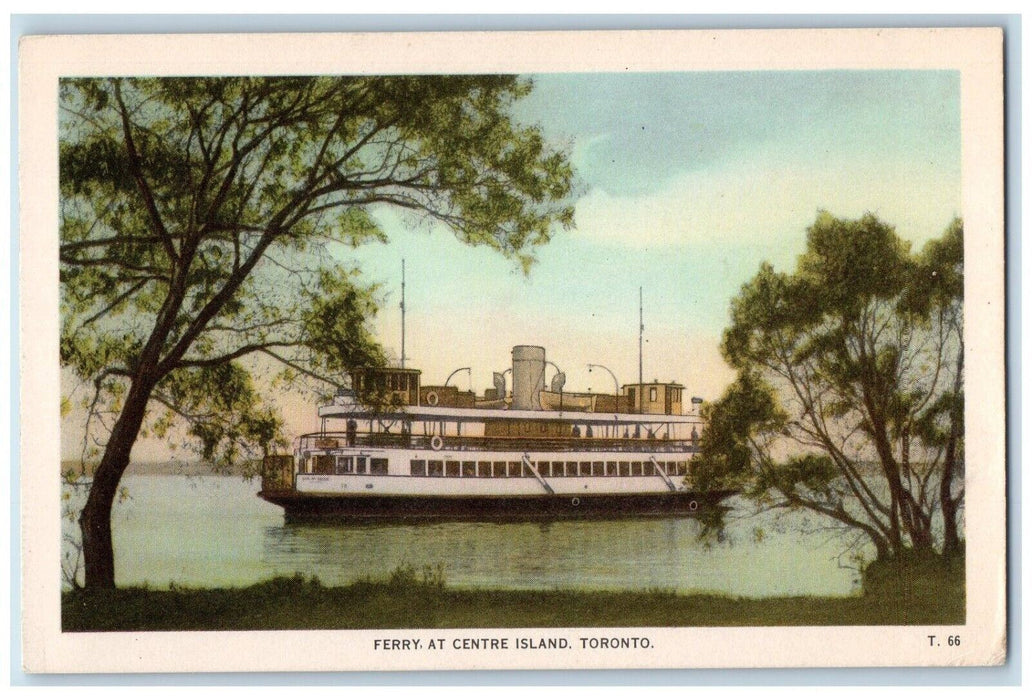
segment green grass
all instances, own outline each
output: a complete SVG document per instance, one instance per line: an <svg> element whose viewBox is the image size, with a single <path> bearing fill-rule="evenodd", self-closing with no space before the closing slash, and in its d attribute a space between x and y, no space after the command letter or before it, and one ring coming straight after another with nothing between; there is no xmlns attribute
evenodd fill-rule
<svg viewBox="0 0 1032 700"><path fill-rule="evenodd" d="M618 592L479 590L447 587L440 571L425 567L420 577L411 567L401 567L386 581L363 580L343 587L326 587L316 579L279 577L247 588L154 590L133 588L90 594L80 591L66 592L62 599L62 622L64 631L360 629L571 627L641 627L843 625L963 624L965 618L964 567L962 558L947 565L937 560L871 565L865 573L863 595L842 598L796 597L749 599L717 595L677 594L668 591Z"/></svg>

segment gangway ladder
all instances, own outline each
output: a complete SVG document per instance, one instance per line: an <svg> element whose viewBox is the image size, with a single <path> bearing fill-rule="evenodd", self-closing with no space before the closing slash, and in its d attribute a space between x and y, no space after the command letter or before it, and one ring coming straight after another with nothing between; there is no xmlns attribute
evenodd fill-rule
<svg viewBox="0 0 1032 700"><path fill-rule="evenodd" d="M537 470L535 465L531 461L528 454L524 454L522 457L523 464L530 470L537 480L549 494L554 495L555 492L548 482L543 478Z"/></svg>
<svg viewBox="0 0 1032 700"><path fill-rule="evenodd" d="M656 471L664 480L670 491L675 491L677 490L676 486L667 474L661 465L657 461L654 456L650 456L650 461Z"/></svg>

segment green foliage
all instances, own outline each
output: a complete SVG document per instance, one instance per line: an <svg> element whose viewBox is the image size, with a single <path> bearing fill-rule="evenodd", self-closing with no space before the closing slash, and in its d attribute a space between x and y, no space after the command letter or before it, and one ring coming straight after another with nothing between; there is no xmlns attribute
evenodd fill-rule
<svg viewBox="0 0 1032 700"><path fill-rule="evenodd" d="M882 557L900 556L908 549L930 549L946 529L955 533L959 525L951 515L937 532L932 517L952 504L954 515L963 498L963 486L956 478L963 468L963 225L958 219L916 255L889 225L868 214L856 220L842 220L822 211L807 232L807 245L792 273L782 273L765 263L731 303L731 323L723 335L722 352L739 376L719 400L703 409L708 425L701 439L698 478L703 485L732 486L753 497L762 507L809 508L869 537Z"/></svg>
<svg viewBox="0 0 1032 700"><path fill-rule="evenodd" d="M109 543L110 504L139 434L166 436L185 424L185 440L209 461L227 463L256 459L283 441L280 419L264 397L272 388L332 391L351 367L383 364L387 359L366 326L376 309L375 292L339 259L350 247L386 239L374 216L379 206L402 210L413 225L441 223L466 243L494 248L527 270L536 246L547 242L558 227L572 225L571 168L564 154L547 147L538 128L512 122L512 105L532 88L527 79L489 76L240 77L64 79L60 84L60 192L61 366L80 381L79 401L87 416L84 453L107 440L97 473L104 490L88 500L82 527L94 533L89 542ZM86 545L86 585L114 586L110 553L91 568L91 544Z"/></svg>
<svg viewBox="0 0 1032 700"><path fill-rule="evenodd" d="M274 381L294 387L331 389L351 367L383 365L387 359L366 325L376 312L375 289L362 285L358 273L334 259L345 249L386 238L374 215L376 207L394 207L409 213L414 226L425 220L444 223L465 243L492 247L525 267L533 261L533 247L548 241L556 225L572 225L571 168L563 153L549 149L537 127L516 125L510 116L513 103L532 89L529 81L512 76L363 76L345 77L63 79L60 84L61 295L61 363L85 383L79 405L95 418L89 429L103 434L118 416L131 383L151 385L162 410L150 413L143 430L162 437L181 421L206 459L231 460L259 454L279 441L277 418L261 394Z"/></svg>

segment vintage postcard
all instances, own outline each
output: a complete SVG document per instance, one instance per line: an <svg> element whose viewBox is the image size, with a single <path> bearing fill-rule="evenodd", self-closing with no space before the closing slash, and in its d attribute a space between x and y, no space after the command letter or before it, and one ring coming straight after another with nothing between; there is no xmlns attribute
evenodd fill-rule
<svg viewBox="0 0 1032 700"><path fill-rule="evenodd" d="M946 29L26 37L20 44L21 523L24 666L30 672L291 671L1001 665L1006 659L1004 280L1002 31Z"/></svg>

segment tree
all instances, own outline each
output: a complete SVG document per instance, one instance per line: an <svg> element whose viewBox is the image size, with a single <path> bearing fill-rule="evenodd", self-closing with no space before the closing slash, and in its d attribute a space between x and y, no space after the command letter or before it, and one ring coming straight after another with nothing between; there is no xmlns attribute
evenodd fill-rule
<svg viewBox="0 0 1032 700"><path fill-rule="evenodd" d="M895 558L912 551L956 554L961 550L960 521L963 496L963 228L959 219L916 255L890 226L869 214L858 220L840 220L823 211L808 230L807 245L793 273L778 273L767 263L731 303L731 324L724 334L721 351L738 375L720 400L704 408L708 425L701 438L696 478L701 484L738 487L765 509L809 509L870 540L881 559Z"/></svg>
<svg viewBox="0 0 1032 700"><path fill-rule="evenodd" d="M547 242L557 224L572 226L571 169L564 154L546 146L538 129L514 124L511 106L531 89L530 82L510 76L431 76L427 77L353 77L70 79L60 85L61 287L61 363L89 389L90 430L100 433L99 460L81 520L87 589L115 587L110 518L112 502L138 436L151 430L162 436L179 423L206 459L232 461L266 450L279 438L280 418L262 396L268 386L255 373L274 364L282 369L276 380L336 382L348 368L385 359L364 325L375 309L372 290L333 258L339 249L385 238L370 210L385 205L448 226L463 243L488 246L528 268L534 246Z"/></svg>

